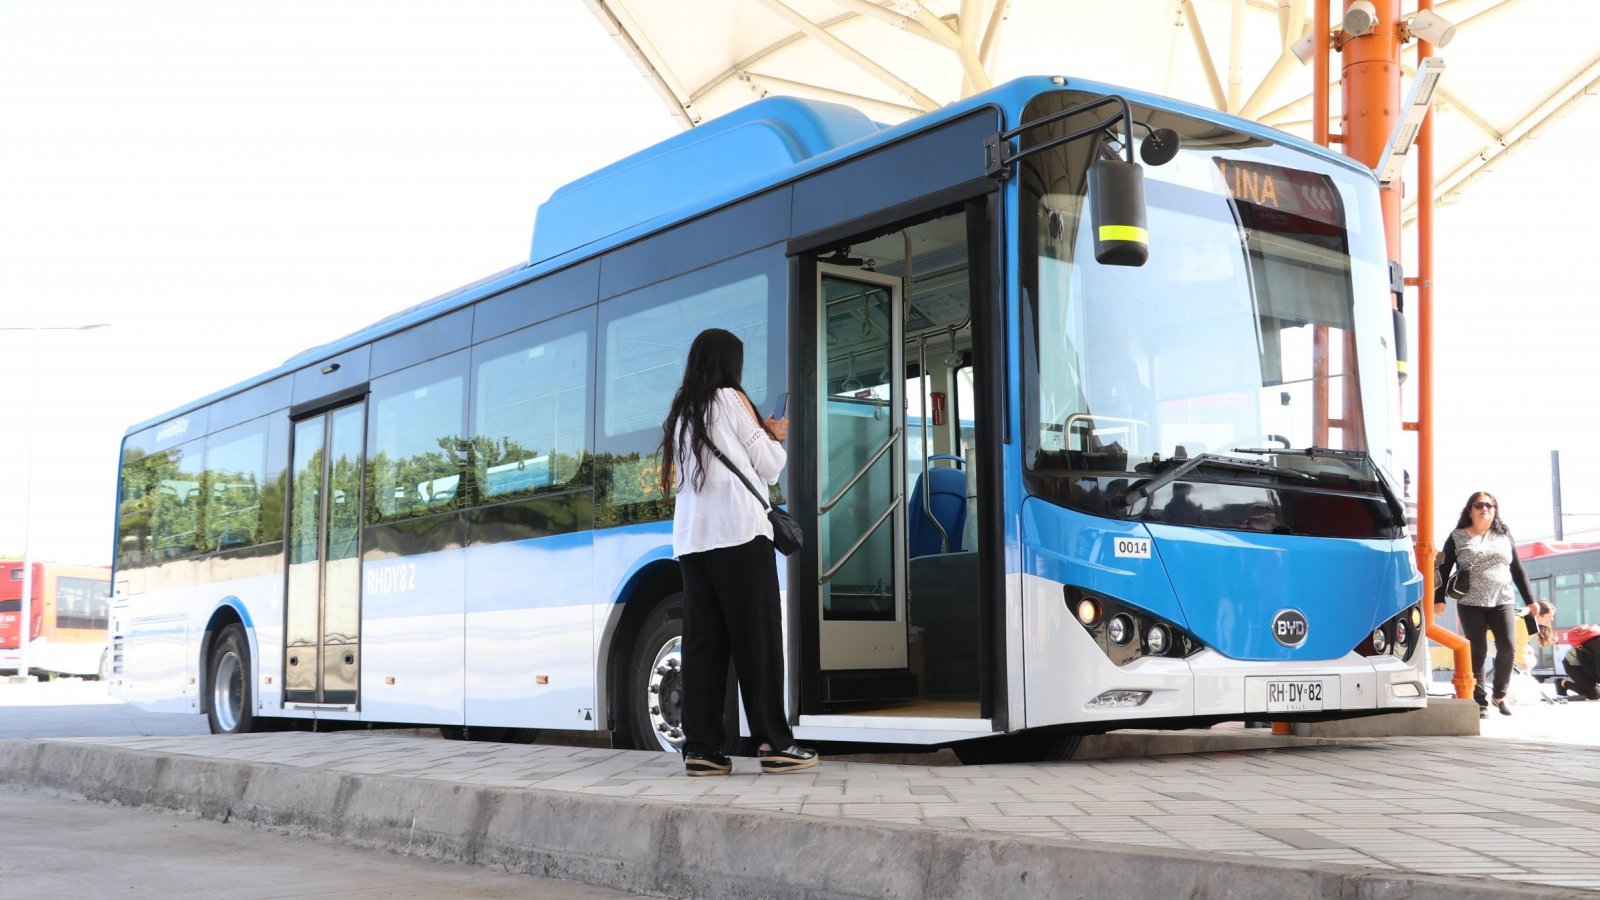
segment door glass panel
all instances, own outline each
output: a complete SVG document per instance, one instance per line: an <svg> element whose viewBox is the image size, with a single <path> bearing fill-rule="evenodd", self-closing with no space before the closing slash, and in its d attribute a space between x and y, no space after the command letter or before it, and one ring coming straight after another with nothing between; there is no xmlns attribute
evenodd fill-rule
<svg viewBox="0 0 1600 900"><path fill-rule="evenodd" d="M325 556L323 638L323 702L353 703L358 683L359 645L359 588L360 566L359 541L364 404L356 404L331 413L328 444L328 493Z"/></svg>
<svg viewBox="0 0 1600 900"><path fill-rule="evenodd" d="M320 415L294 424L287 578L284 685L286 700L314 702L317 689L316 656L319 639L321 557L320 522L326 417Z"/></svg>
<svg viewBox="0 0 1600 900"><path fill-rule="evenodd" d="M894 515L878 523L894 497L894 451L883 454L868 467L868 463L892 435L896 418L892 413L892 352L893 295L882 286L824 275L821 281L826 314L823 342L825 372L822 401L820 483L824 498L836 498L865 467L865 473L821 519L821 570L825 573L840 568L822 588L823 620L882 621L895 619ZM852 547L871 531L865 542L840 566Z"/></svg>
<svg viewBox="0 0 1600 900"><path fill-rule="evenodd" d="M364 404L359 403L294 423L285 617L285 698L286 702L354 704L357 699L359 664L359 628L360 525Z"/></svg>

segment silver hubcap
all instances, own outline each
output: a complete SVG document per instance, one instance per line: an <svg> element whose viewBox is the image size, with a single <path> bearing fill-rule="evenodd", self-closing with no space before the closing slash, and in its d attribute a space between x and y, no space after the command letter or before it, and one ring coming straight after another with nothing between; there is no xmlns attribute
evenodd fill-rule
<svg viewBox="0 0 1600 900"><path fill-rule="evenodd" d="M217 666L213 687L212 707L219 725L225 733L234 731L238 725L242 710L244 689L241 662L238 654L230 650L222 655Z"/></svg>
<svg viewBox="0 0 1600 900"><path fill-rule="evenodd" d="M681 637L673 637L658 650L643 700L649 712L650 725L662 749L680 753L685 740L682 730L681 708L682 692L682 677Z"/></svg>

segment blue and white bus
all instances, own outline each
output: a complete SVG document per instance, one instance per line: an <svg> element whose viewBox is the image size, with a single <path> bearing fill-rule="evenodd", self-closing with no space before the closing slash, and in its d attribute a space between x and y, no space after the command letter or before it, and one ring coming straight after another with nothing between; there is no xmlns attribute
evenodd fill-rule
<svg viewBox="0 0 1600 900"><path fill-rule="evenodd" d="M778 492L810 537L783 565L788 712L801 741L956 747L964 758L1069 753L1078 735L1125 727L1187 727L1237 719L1312 720L1367 715L1425 705L1419 584L1393 477L1397 412L1395 332L1377 186L1369 169L1297 138L1197 107L1072 79L1025 78L891 128L839 105L774 97L698 127L562 187L538 211L529 261L292 358L281 367L131 428L123 445L116 540L113 683L122 697L150 708L206 714L219 733L292 723L419 723L475 738L522 739L540 729L609 731L618 746L671 749L679 745L680 578L669 549L672 499L659 494L655 446L692 337L715 324L744 338L748 394L764 412L790 392L789 466Z"/></svg>

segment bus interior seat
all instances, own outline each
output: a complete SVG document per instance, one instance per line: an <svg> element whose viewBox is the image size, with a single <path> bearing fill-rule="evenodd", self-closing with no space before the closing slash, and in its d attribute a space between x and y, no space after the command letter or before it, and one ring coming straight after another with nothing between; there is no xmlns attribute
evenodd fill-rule
<svg viewBox="0 0 1600 900"><path fill-rule="evenodd" d="M963 469L954 467L936 467L918 475L909 503L908 545L911 558L946 552L961 552L968 510L967 479ZM939 527L930 522L924 511L924 490L929 490L928 506ZM960 457L941 454L930 457L930 462L937 460L964 462ZM948 549L941 548L940 526L947 537Z"/></svg>

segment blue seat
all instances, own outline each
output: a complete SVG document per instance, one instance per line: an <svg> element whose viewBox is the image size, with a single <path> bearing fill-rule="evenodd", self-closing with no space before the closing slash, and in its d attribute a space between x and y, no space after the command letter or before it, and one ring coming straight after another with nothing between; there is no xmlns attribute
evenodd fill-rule
<svg viewBox="0 0 1600 900"><path fill-rule="evenodd" d="M934 467L926 472L926 486L923 475L919 473L909 501L908 516L908 545L910 558L947 552L961 552L967 512L967 477L962 467ZM939 528L929 521L924 509L924 489L929 491L929 505L933 516L944 530L949 547L942 548ZM966 460L954 455L940 454L929 457L930 463L941 460L952 461L963 467Z"/></svg>

